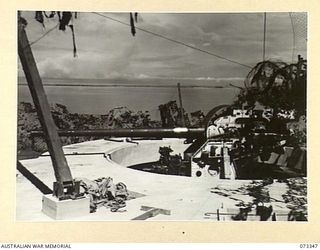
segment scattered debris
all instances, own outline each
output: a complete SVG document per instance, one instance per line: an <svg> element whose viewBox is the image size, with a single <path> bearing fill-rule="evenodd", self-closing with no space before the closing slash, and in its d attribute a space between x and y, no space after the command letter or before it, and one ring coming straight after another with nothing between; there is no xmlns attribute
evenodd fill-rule
<svg viewBox="0 0 320 250"><path fill-rule="evenodd" d="M261 180L256 180L247 185L244 185L236 189L216 187L210 190L211 192L224 197L231 199L239 202L234 206L239 207L238 213L232 213L224 214L230 216L232 220L247 220L249 216L258 216L261 221L272 220L277 220L277 216L286 216L288 221L307 221L307 183L306 178L292 178L290 179L282 179L277 182L283 182L287 184L288 191L282 196L283 200L277 199L269 195L269 187L276 181L271 179ZM272 202L281 203L286 207L290 209L289 213L284 210L276 211L273 205L269 204ZM253 201L246 201L243 199L248 197L248 196L253 197ZM252 211L255 211L255 214L251 214ZM240 195L244 195L242 200ZM236 195L236 198L233 196Z"/></svg>
<svg viewBox="0 0 320 250"><path fill-rule="evenodd" d="M103 177L92 181L88 179L84 178L79 178L75 180L80 182L80 186L81 188L80 193L87 194L90 198L90 213L96 212L97 209L102 206L109 208L111 212L120 212L119 208L120 209L126 207L126 202L125 202L128 198L129 194L126 186L124 183L120 182L116 184L113 183L113 179L110 177Z"/></svg>
<svg viewBox="0 0 320 250"><path fill-rule="evenodd" d="M290 210L290 214L288 220L293 221L307 221L307 182L306 178L295 178L293 179L289 179L283 180L288 186L289 188L287 192L283 195L282 194L283 198L287 204L287 206Z"/></svg>
<svg viewBox="0 0 320 250"><path fill-rule="evenodd" d="M239 221L246 221L248 216L248 214L251 210L251 208L249 207L245 208L241 208L238 210L240 210L238 214L231 216L232 220Z"/></svg>

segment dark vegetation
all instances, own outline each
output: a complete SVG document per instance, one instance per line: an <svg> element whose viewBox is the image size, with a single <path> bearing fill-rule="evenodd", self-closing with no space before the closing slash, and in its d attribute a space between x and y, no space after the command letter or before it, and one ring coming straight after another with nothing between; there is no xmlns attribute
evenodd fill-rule
<svg viewBox="0 0 320 250"><path fill-rule="evenodd" d="M54 104L51 108L51 112L55 123L58 129L64 130L71 129L76 130L99 129L128 128L153 128L160 127L163 125L160 121L152 120L148 111L133 111L125 107L119 107L112 109L103 115L83 114L69 112L66 106L59 104ZM18 106L17 146L19 159L36 157L41 153L47 151L46 143L42 137L31 137L31 131L41 130L41 126L35 108L31 103L25 102L20 102ZM181 125L181 120L179 115L181 109L176 106L176 101L171 101L161 106L161 112L164 112L166 119L169 123L165 127L173 127ZM189 115L184 111L185 116L189 126L200 126L203 114L200 110L190 114L191 119L189 119ZM95 137L61 137L62 144L66 145L96 139Z"/></svg>
<svg viewBox="0 0 320 250"><path fill-rule="evenodd" d="M91 129L134 128L138 128L145 127L146 128L159 127L161 122L156 121L152 121L148 112L149 111L144 112L142 111L134 112L124 107L120 107L112 109L105 115L80 114L76 113L70 113L67 108L67 107L61 104L56 104L51 107L51 112L55 123L58 129L67 129L82 130ZM34 155L35 157L39 153L43 152L47 150L46 144L43 138L39 137L31 137L30 131L41 130L41 126L35 109L31 103L21 102L18 106L18 118L17 139L18 155L21 158ZM63 145L81 142L94 139L94 137L72 137L74 138L66 137L60 137Z"/></svg>

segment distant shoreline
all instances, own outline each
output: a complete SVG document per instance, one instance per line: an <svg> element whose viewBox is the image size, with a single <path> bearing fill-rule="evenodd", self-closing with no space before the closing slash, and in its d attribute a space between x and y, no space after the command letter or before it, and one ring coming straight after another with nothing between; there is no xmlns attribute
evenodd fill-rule
<svg viewBox="0 0 320 250"><path fill-rule="evenodd" d="M122 78L92 79L76 78L47 78L43 77L42 80L44 85L60 86L67 85L67 86L82 85L90 87L91 86L98 86L96 87L105 86L116 87L120 86L131 87L152 87L177 88L177 83L180 83L181 88L230 88L230 83L238 87L244 87L244 77L215 78L210 77L186 78L134 78L130 79ZM18 85L23 86L27 84L25 77L19 76L18 79Z"/></svg>
<svg viewBox="0 0 320 250"><path fill-rule="evenodd" d="M177 85L169 83L165 84L155 84L143 83L139 84L129 83L107 83L103 85L99 83L53 82L42 81L48 98L49 103L60 103L67 106L69 111L73 113L90 114L104 114L109 110L115 107L125 106L134 111L143 110L148 110L153 120L160 120L160 115L158 109L159 104L174 100L178 100L178 92ZM227 104L232 103L234 99L240 93L238 88L228 86L224 87L228 83L212 86L205 86L207 85L198 86L194 84L185 85L181 84L183 107L189 113L200 110L206 113L216 106L223 104ZM18 102L24 101L29 102L33 102L26 82L20 81L18 84Z"/></svg>
<svg viewBox="0 0 320 250"><path fill-rule="evenodd" d="M173 85L155 85L131 84L104 84L106 85L98 84L43 84L44 87L84 87L93 88L98 87L103 88L114 87L143 88L177 88L177 86ZM181 88L235 88L231 86L214 86L196 85L183 85L185 86L181 86ZM18 83L18 86L28 86L28 84L24 83Z"/></svg>

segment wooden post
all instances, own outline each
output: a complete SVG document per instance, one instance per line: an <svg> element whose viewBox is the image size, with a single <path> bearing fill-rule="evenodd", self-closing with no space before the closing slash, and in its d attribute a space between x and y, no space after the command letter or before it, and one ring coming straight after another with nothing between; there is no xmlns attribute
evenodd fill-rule
<svg viewBox="0 0 320 250"><path fill-rule="evenodd" d="M185 127L186 127L186 124L184 115L182 101L181 92L180 83L177 84L178 90L178 94L180 107L181 113L182 126Z"/></svg>
<svg viewBox="0 0 320 250"><path fill-rule="evenodd" d="M61 187L59 196L63 196L65 187L73 189L74 184L70 169L68 165L62 149L62 145L54 122L51 113L50 108L36 64L32 52L25 30L24 25L19 22L18 27L18 53L32 97L45 137L45 138L51 158L57 183Z"/></svg>
<svg viewBox="0 0 320 250"><path fill-rule="evenodd" d="M264 12L264 23L263 21L264 28L263 33L264 31L263 42L263 61L265 61L265 54L266 40L266 12Z"/></svg>

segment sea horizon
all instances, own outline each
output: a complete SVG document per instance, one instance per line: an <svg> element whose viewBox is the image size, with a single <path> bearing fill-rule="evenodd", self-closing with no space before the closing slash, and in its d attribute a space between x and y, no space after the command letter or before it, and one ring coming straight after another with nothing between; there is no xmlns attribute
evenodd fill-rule
<svg viewBox="0 0 320 250"><path fill-rule="evenodd" d="M230 85L231 84L239 87L243 87L243 80L238 79L228 80L214 80L210 79L206 80L186 79L162 79L111 79L79 79L43 78L42 81L50 104L58 103L66 106L71 113L91 114L100 115L106 114L110 110L117 107L126 107L133 111L149 111L152 119L160 120L160 114L158 108L159 105L175 100L178 102L178 94L177 83L180 82L183 107L188 113L200 110L206 113L216 106L223 104L230 104L236 97L239 92L239 89ZM18 102L32 102L26 79L23 77L18 77Z"/></svg>

